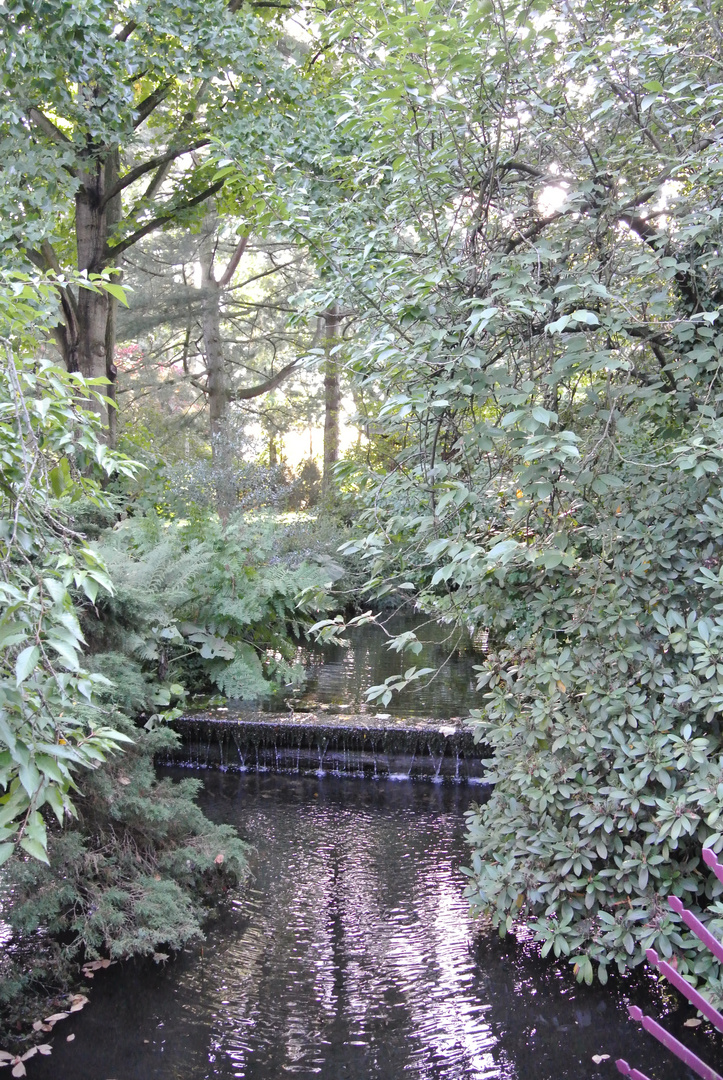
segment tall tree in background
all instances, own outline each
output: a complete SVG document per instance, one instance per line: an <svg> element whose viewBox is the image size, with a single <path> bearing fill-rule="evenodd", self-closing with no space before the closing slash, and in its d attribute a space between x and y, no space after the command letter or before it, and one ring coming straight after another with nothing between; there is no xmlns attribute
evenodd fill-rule
<svg viewBox="0 0 723 1080"><path fill-rule="evenodd" d="M337 347L338 343L341 318L338 304L334 303L323 313L325 358L322 368L324 379L324 431L322 488L325 495L329 494L333 485L333 467L339 461L340 438L341 385L341 365Z"/></svg>
<svg viewBox="0 0 723 1080"><path fill-rule="evenodd" d="M4 164L1 209L0 251L16 262L19 248L37 267L59 273L67 264L91 275L119 266L121 257L149 233L172 224L187 224L204 213L204 205L225 186L205 157L213 133L219 133L232 117L237 138L244 138L248 168L243 195L250 197L258 172L253 155L267 152L277 126L284 126L286 109L299 93L298 69L278 51L281 33L272 3L242 5L236 0L165 0L151 5L121 0L9 0L3 6L3 52L0 89L0 130ZM115 297L106 290L76 290L69 285L59 288L62 318L54 335L68 370L111 380L109 396L114 397Z"/></svg>

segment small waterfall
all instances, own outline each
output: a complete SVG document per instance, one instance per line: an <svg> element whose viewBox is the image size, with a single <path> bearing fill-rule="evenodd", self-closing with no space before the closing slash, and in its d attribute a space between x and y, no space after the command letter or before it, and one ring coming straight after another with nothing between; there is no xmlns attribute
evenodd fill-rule
<svg viewBox="0 0 723 1080"><path fill-rule="evenodd" d="M377 717L304 713L292 716L263 714L234 716L226 711L211 710L177 719L172 725L182 738L181 746L163 758L163 763L235 771L269 771L312 775L343 774L385 779L424 779L432 782L485 783L484 759L490 753L484 745L475 745L470 731L461 725L416 718L408 720Z"/></svg>

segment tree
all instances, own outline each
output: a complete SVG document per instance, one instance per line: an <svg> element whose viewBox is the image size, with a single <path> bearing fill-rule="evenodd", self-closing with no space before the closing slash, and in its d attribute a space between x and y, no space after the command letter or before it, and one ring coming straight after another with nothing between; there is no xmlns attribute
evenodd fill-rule
<svg viewBox="0 0 723 1080"><path fill-rule="evenodd" d="M120 344L118 396L125 401L120 431L131 433L147 402L169 413L167 435L190 436L190 425L211 451L217 483L217 507L226 514L236 505L239 461L251 448L239 442L238 426L262 426L272 451L277 448L276 438L296 419L292 400L302 386L299 376L322 333L320 321L312 317L313 333L304 317L297 318L293 299L314 277L302 251L267 230L266 237L237 237L238 222L207 213L199 233L175 230L145 240L125 263L125 279L130 287L130 306L119 313L118 334ZM269 467L279 464L269 452Z"/></svg>
<svg viewBox="0 0 723 1080"><path fill-rule="evenodd" d="M324 430L322 483L324 494L328 496L331 490L333 481L333 469L339 458L341 391L340 364L337 339L340 321L338 304L333 304L323 315L326 357L323 364L324 386Z"/></svg>
<svg viewBox="0 0 723 1080"><path fill-rule="evenodd" d="M329 177L324 198L338 197L333 238L325 232L326 206L296 217L297 226L329 259L339 299L357 307L364 332L352 360L362 382L387 391L377 422L397 448L392 468L358 471L358 488L369 493L365 533L353 545L368 556L379 593L416 586L418 604L442 618L490 630L490 649L482 665L477 729L494 751L492 799L469 817L473 856L469 895L504 931L525 917L548 952L570 956L580 979L606 978L607 965L639 963L650 944L669 956L672 941L685 947L685 965L716 986L717 974L660 899L673 891L719 917L719 886L699 860L701 845L723 847L719 824L723 756L718 724L720 641L719 486L723 285L720 268L721 28L713 12L688 5L510 4L497 0L458 11L420 1L413 17L368 4L337 20L348 78L339 88L345 117L335 152L319 150Z"/></svg>
<svg viewBox="0 0 723 1080"><path fill-rule="evenodd" d="M295 66L278 51L279 32L273 6L264 1L244 7L235 0L185 0L148 5L117 0L42 0L10 0L4 6L1 124L5 155L2 245L7 258L17 260L18 249L43 271L70 265L92 276L119 265L122 256L147 235L168 225L193 223L225 185L207 156L211 138L233 119L235 135L245 143L244 199L251 200L258 170L253 158L267 151L287 107L300 88ZM114 289L78 291L68 283L59 289L62 318L53 333L68 371L109 379L112 400L116 375L114 353L117 294ZM114 425L112 409L108 416L112 442ZM100 414L102 405L95 399L89 404Z"/></svg>

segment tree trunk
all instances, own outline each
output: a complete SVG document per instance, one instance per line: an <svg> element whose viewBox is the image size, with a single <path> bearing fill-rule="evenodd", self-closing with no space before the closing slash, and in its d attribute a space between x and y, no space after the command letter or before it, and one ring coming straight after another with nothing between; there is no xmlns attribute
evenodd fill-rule
<svg viewBox="0 0 723 1080"><path fill-rule="evenodd" d="M89 171L83 174L81 186L76 196L76 228L78 269L92 274L100 272L103 267L103 254L107 238L105 211L101 207L104 185L104 168L101 160L96 160ZM96 291L81 287L78 291L77 348L78 369L84 377L92 379L106 377L106 336L109 310L108 295L103 289ZM102 403L91 397L87 402L87 408L98 415L107 427L107 415Z"/></svg>
<svg viewBox="0 0 723 1080"><path fill-rule="evenodd" d="M202 300L202 327L207 379L206 387L209 410L211 439L214 444L223 427L227 412L228 394L220 321L220 289L213 272L215 252L215 236L216 216L208 214L204 222L204 232L200 253Z"/></svg>
<svg viewBox="0 0 723 1080"><path fill-rule="evenodd" d="M115 297L108 295L108 316L105 343L106 375L110 384L106 389L106 395L113 404L108 407L108 443L113 448L117 441L117 424L116 391L117 369L115 363L116 329L118 301ZM122 200L119 192L115 197L109 200L106 207L106 237L112 236L122 217ZM106 190L110 189L117 183L120 172L120 154L118 148L114 148L108 155L106 160L105 183ZM120 283L122 275L118 273L114 278L115 283Z"/></svg>
<svg viewBox="0 0 723 1080"><path fill-rule="evenodd" d="M227 424L228 389L221 331L221 289L214 272L218 218L214 208L206 216L203 223L199 257L201 272L201 287L203 292L201 320L206 369L206 391L209 409L210 433L216 506L220 517L224 523L237 504L237 494L234 476L234 460L233 449L229 443Z"/></svg>
<svg viewBox="0 0 723 1080"><path fill-rule="evenodd" d="M337 343L338 330L340 322L338 304L333 304L323 315L325 326L325 344L326 358L323 365L325 410L322 490L325 496L333 490L333 466L339 460L341 391L340 387L340 362L337 354L332 355L332 351Z"/></svg>
<svg viewBox="0 0 723 1080"><path fill-rule="evenodd" d="M273 468L278 465L278 456L277 437L275 431L269 434L268 448L269 460L269 467Z"/></svg>
<svg viewBox="0 0 723 1080"><path fill-rule="evenodd" d="M114 401L116 370L114 363L116 301L104 289L79 288L77 298L67 290L61 297L65 322L55 335L68 371L78 370L86 379L108 378L110 386L99 385L96 389ZM117 149L108 149L104 155L95 156L90 166L81 176L81 185L76 196L76 236L78 269L91 275L101 273L107 265L108 240L111 232L120 219L120 195L104 205L105 191L117 181L119 170L119 154ZM115 409L93 398L85 400L86 407L98 416L105 431L106 441L114 445L116 432Z"/></svg>

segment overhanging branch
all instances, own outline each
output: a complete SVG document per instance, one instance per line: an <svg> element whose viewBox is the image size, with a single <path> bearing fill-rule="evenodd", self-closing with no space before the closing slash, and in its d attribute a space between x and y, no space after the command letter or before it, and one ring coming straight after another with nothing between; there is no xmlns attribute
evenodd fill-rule
<svg viewBox="0 0 723 1080"><path fill-rule="evenodd" d="M175 205L171 210L152 219L144 225L130 234L117 244L106 247L104 254L105 261L115 258L134 245L141 239L156 229L174 220L177 215L200 204L213 196L222 188L224 181L220 180L215 183L193 198L183 203Z"/></svg>
<svg viewBox="0 0 723 1080"><path fill-rule="evenodd" d="M241 401L249 400L263 395L277 388L299 364L300 360L297 358L289 363L273 376L261 383L251 387L245 388L238 388L232 391L229 396L230 400Z"/></svg>
<svg viewBox="0 0 723 1080"><path fill-rule="evenodd" d="M139 103L136 109L136 118L134 122L134 129L138 128L164 99L168 94L172 85L172 80L167 80L158 86L155 90Z"/></svg>
<svg viewBox="0 0 723 1080"><path fill-rule="evenodd" d="M188 145L169 150L165 154L156 156L128 171L105 195L101 204L101 208L105 207L109 201L119 194L128 186L149 172L176 159L183 154L210 144L210 139L203 139Z"/></svg>

